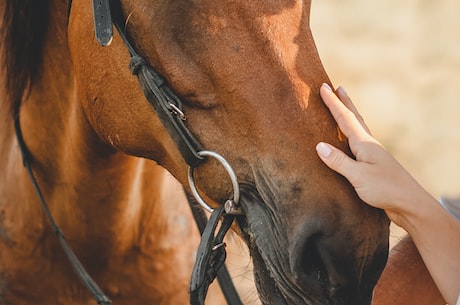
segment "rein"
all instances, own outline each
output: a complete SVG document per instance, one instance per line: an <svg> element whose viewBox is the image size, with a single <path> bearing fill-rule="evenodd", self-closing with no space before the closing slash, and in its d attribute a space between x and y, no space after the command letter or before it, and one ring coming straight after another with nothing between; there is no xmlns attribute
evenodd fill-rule
<svg viewBox="0 0 460 305"><path fill-rule="evenodd" d="M56 223L40 189L38 182L33 173L31 166L31 155L25 144L20 127L19 117L16 117L14 123L15 131L22 156L24 166L33 185L46 216L51 225L53 230L57 237L63 250L77 275L93 296L94 300L101 305L111 305L112 303L110 299L103 293L101 289L88 273L75 254L69 245L63 233Z"/></svg>
<svg viewBox="0 0 460 305"><path fill-rule="evenodd" d="M190 284L190 305L203 305L210 283L217 278L228 304L233 305L242 305L225 264L226 255L224 237L230 228L236 216L242 214L241 208L238 204L239 196L239 189L238 182L232 168L222 156L212 151L205 151L184 123L186 118L182 108L181 100L167 84L165 80L138 54L128 39L123 29L121 2L108 0L93 0L93 8L96 39L101 45L106 46L110 44L113 35L112 24L114 25L128 50L131 57L129 67L133 75L136 75L146 98L154 109L189 166L188 170L189 182L194 198L186 192L189 204L202 237L197 252L197 258L192 273ZM69 245L63 233L55 221L43 195L41 189L32 169L32 154L28 150L21 131L19 116L14 118L14 127L24 166L33 185L46 216L59 240L61 246L78 277L91 293L98 305L112 305L111 301L92 278L81 263ZM234 190L233 198L226 201L225 204L214 210L201 198L196 188L193 177L193 168L204 162L206 157L212 157L216 159L222 164L229 174ZM212 213L208 220L201 207ZM70 14L72 0L69 0L68 15ZM221 224L217 231L218 223L222 219Z"/></svg>

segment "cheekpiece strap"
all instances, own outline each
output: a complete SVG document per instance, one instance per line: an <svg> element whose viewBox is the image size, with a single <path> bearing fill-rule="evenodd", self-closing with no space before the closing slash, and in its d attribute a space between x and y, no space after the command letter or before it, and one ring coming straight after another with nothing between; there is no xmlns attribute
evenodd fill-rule
<svg viewBox="0 0 460 305"><path fill-rule="evenodd" d="M93 7L93 11L95 32L96 38L99 43L103 46L106 46L110 44L113 36L112 21L110 6L110 0L92 0Z"/></svg>
<svg viewBox="0 0 460 305"><path fill-rule="evenodd" d="M209 286L216 277L226 258L225 243L222 241L226 233L230 228L234 219L234 215L225 214L223 205L214 210L202 235L202 238L197 253L197 258L192 273L190 288L190 305L203 305ZM223 215L223 219L219 231L215 234L218 223Z"/></svg>

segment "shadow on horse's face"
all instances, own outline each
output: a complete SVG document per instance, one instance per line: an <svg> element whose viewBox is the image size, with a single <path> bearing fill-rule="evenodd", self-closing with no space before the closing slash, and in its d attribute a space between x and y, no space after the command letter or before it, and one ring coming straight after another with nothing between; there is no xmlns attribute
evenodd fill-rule
<svg viewBox="0 0 460 305"><path fill-rule="evenodd" d="M245 214L239 221L241 235L246 239L253 257L258 290L264 304L370 304L373 288L385 264L388 247L388 221L384 214L362 203L345 180L325 167L317 157L314 146L320 141L328 141L346 150L346 142L342 140L335 124L318 96L319 86L328 79L320 62L309 28L309 1L173 1L122 1L127 31L139 51L167 80L171 86L184 99L188 126L205 148L221 153L234 168L243 189L242 203ZM110 47L101 48L93 40L92 17L86 3L75 2L72 10L82 18L71 19L69 30L70 45L85 110L92 127L105 142L128 153L156 160L186 185L186 166L174 144L143 96L135 79L128 71L128 53L117 35ZM195 179L201 191L217 206L229 197L232 188L226 174L216 162L208 161L195 170Z"/></svg>

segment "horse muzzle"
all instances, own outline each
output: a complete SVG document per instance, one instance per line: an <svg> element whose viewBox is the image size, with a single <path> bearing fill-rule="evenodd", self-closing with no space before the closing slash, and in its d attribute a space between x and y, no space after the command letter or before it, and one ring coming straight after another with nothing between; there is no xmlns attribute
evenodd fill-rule
<svg viewBox="0 0 460 305"><path fill-rule="evenodd" d="M256 283L260 298L263 304L277 304L340 305L370 305L374 287L386 262L388 247L382 247L364 255L356 251L355 242L348 231L341 232L320 219L310 219L292 233L288 233L290 219L273 210L272 205L267 205L254 187L243 186L240 200L246 219L239 222L253 259Z"/></svg>

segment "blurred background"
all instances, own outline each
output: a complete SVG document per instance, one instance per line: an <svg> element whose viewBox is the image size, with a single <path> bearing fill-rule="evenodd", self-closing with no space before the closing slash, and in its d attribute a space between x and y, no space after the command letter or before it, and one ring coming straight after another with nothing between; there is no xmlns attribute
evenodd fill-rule
<svg viewBox="0 0 460 305"><path fill-rule="evenodd" d="M358 0L313 0L310 23L320 56L334 86L342 85L346 88L375 136L400 162L426 188L437 198L441 196L460 196L460 97L458 93L460 89L460 0L388 0L380 1ZM245 304L258 304L256 294L253 289L249 258L233 252L230 263L238 285L247 289L241 294ZM392 225L391 245L395 244L405 232ZM247 248L242 244L239 250Z"/></svg>
<svg viewBox="0 0 460 305"><path fill-rule="evenodd" d="M374 135L416 178L426 188L437 198L441 196L460 196L460 76L460 0L393 0L377 1L355 0L312 0L311 26L320 56L334 86L343 85L354 101ZM402 233L400 229L392 227L392 245Z"/></svg>

